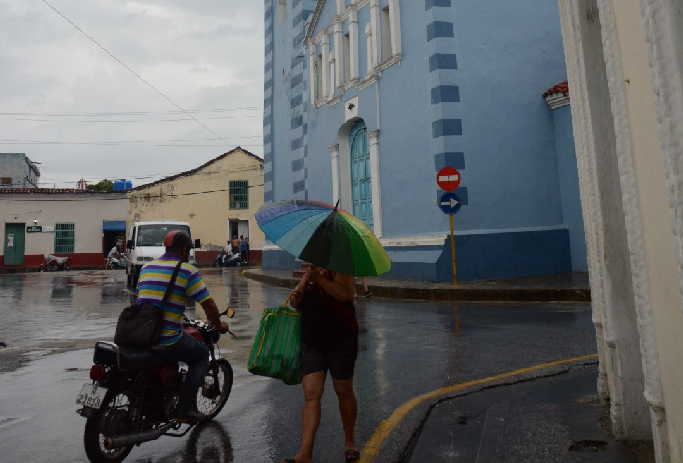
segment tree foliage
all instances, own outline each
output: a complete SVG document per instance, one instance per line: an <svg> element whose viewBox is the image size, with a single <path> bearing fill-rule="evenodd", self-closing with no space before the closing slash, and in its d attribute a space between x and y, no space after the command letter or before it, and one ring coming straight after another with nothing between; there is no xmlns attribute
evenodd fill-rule
<svg viewBox="0 0 683 463"><path fill-rule="evenodd" d="M87 189L91 191L113 191L113 182L107 179L104 179L95 184L89 185L88 184Z"/></svg>

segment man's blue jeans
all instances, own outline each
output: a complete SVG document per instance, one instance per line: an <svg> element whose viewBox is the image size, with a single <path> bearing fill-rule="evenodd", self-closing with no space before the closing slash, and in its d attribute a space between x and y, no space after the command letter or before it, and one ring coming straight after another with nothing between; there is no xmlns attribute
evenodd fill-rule
<svg viewBox="0 0 683 463"><path fill-rule="evenodd" d="M164 362L182 361L188 365L189 371L186 379L186 383L196 388L203 385L205 376L208 370L209 364L209 351L206 345L183 332L181 337L176 343L169 346L159 347L155 350Z"/></svg>

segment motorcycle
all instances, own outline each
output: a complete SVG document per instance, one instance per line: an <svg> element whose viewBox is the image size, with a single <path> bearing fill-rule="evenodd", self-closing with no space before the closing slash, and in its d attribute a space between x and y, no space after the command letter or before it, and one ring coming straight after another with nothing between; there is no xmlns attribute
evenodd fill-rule
<svg viewBox="0 0 683 463"><path fill-rule="evenodd" d="M110 257L112 258L107 258L105 265L105 269L125 269L126 267L126 261L122 258Z"/></svg>
<svg viewBox="0 0 683 463"><path fill-rule="evenodd" d="M231 254L221 253L216 257L215 262L215 266L220 267L235 267L243 265L245 263L240 254L241 253L237 253Z"/></svg>
<svg viewBox="0 0 683 463"><path fill-rule="evenodd" d="M46 254L48 255L44 255L44 261L40 268L41 271L56 271L63 270L67 271L71 270L71 264L69 256L60 257L50 254Z"/></svg>
<svg viewBox="0 0 683 463"><path fill-rule="evenodd" d="M165 364L150 350L141 350L122 348L111 342L100 342L95 343L93 364L90 370L91 382L84 385L77 397L76 404L82 406L76 412L86 418L84 437L85 451L90 461L96 463L118 463L126 458L134 446L166 436L183 437L196 425L180 422L177 417L180 388L187 373L187 366L181 362ZM221 333L206 321L186 319L183 323L183 332L208 345L210 356L209 369L197 395L197 410L205 416L204 422L213 419L225 406L233 386L233 371L230 362L222 357L217 345ZM235 310L229 307L221 316L235 317Z"/></svg>

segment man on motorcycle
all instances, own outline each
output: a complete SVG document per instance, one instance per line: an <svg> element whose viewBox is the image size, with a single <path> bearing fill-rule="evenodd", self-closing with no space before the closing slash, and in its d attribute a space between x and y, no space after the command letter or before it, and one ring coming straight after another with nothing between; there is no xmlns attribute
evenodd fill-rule
<svg viewBox="0 0 683 463"><path fill-rule="evenodd" d="M205 345L183 332L182 325L185 308L188 301L199 302L207 315L207 319L221 332L228 332L229 326L220 320L218 308L210 295L197 268L187 263L192 245L190 237L182 231L170 231L163 240L167 252L159 258L148 263L142 267L139 278L137 299L139 304L148 303L158 306L163 312L163 321L160 342L154 349L164 361L170 362L179 361L185 362L189 369L185 383L181 388L179 410L179 417L185 422L198 422L203 416L196 410L196 397L198 389L203 384L209 363L209 352ZM161 304L165 291L179 262L182 262L172 291L163 308Z"/></svg>
<svg viewBox="0 0 683 463"><path fill-rule="evenodd" d="M107 268L122 268L125 266L122 261L123 255L121 251L122 245L121 241L117 241L110 251L107 256Z"/></svg>

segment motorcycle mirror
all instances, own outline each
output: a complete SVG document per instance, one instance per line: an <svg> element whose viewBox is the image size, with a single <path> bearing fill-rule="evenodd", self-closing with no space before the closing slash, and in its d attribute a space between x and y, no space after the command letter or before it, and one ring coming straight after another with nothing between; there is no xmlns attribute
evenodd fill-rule
<svg viewBox="0 0 683 463"><path fill-rule="evenodd" d="M236 311L234 308L230 307L228 307L225 311L220 314L222 316L224 315L231 319L236 315Z"/></svg>

